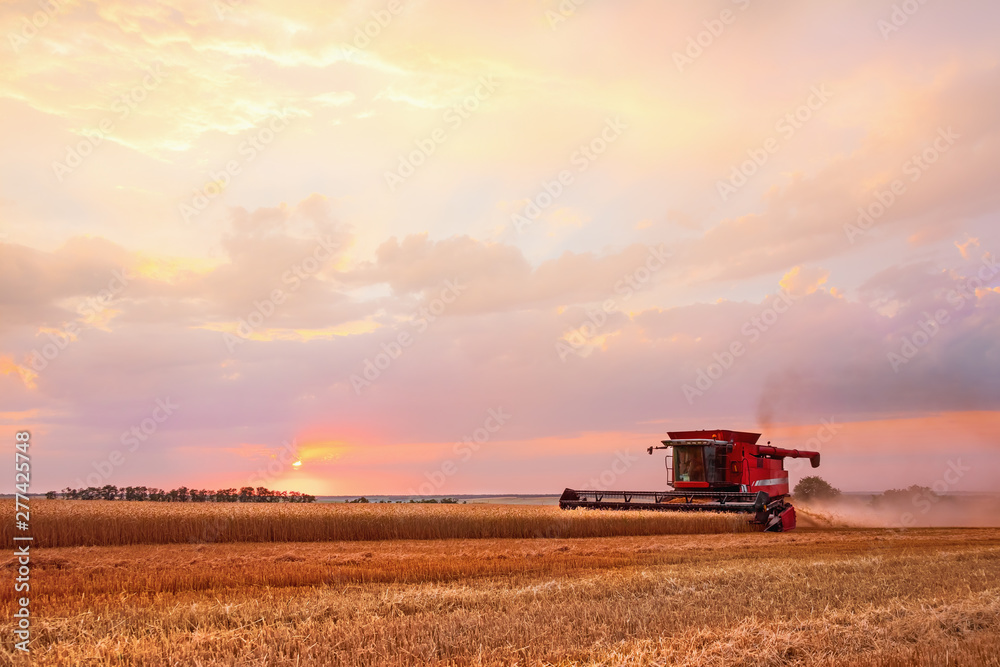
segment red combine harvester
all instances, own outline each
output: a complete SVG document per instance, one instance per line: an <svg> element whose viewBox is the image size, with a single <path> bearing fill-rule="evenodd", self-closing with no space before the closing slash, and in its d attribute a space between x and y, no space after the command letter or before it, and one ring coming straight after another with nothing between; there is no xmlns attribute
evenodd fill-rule
<svg viewBox="0 0 1000 667"><path fill-rule="evenodd" d="M661 445L647 448L650 455L654 449L666 449L667 482L675 491L653 492L565 490L558 503L562 509L584 508L618 510L646 509L650 510L740 512L754 515L750 522L766 531L780 532L795 528L795 510L787 501L789 495L788 474L783 467L783 458L809 458L813 469L820 465L820 454L816 452L784 449L756 444L761 434L725 430L671 431Z"/></svg>

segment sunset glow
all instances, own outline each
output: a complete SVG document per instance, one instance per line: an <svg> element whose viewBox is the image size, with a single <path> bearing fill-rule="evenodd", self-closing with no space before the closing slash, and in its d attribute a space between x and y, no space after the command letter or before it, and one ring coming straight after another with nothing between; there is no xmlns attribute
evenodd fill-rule
<svg viewBox="0 0 1000 667"><path fill-rule="evenodd" d="M42 26L29 29L40 4L15 0L0 6L0 114L0 430L33 432L33 493L89 484L230 487L252 484L316 494L554 493L613 475L615 487L661 488L664 458L645 453L672 429L722 428L758 432L781 448L822 444L824 478L848 492L933 483L957 461L968 468L952 491L998 490L1000 462L1000 189L998 6L989 3L925 4L901 26L887 25L894 3L850 1L828 4L588 2L562 14L558 2L400 2L396 13L380 2L58 2ZM731 13L716 35L701 35L725 11Z"/></svg>

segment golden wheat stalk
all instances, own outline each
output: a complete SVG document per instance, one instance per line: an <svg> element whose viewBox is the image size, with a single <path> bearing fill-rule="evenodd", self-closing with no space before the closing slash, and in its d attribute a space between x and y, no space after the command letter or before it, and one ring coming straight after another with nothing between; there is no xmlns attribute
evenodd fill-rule
<svg viewBox="0 0 1000 667"><path fill-rule="evenodd" d="M551 506L385 504L327 504L305 505L275 504L211 504L49 500L32 502L32 532L38 547L101 546L212 542L301 542L414 539L422 540L466 538L569 538L743 532L749 530L746 515L732 514L638 511L631 512L563 511ZM11 524L0 525L0 538L9 541L14 534Z"/></svg>

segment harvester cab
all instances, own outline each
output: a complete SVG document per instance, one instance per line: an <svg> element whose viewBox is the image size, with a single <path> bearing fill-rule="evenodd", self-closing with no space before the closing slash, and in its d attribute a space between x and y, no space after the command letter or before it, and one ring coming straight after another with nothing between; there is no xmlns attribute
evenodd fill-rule
<svg viewBox="0 0 1000 667"><path fill-rule="evenodd" d="M794 529L795 525L795 510L787 501L789 494L788 472L783 467L784 458L808 458L814 468L820 465L820 453L785 449L757 444L761 434L727 430L703 431L668 432L669 439L647 449L650 455L656 450L666 450L667 483L674 490L661 492L591 491L566 489L559 500L562 509L582 508L619 510L646 509L669 511L701 511L740 512L752 515L749 522L767 531L777 532Z"/></svg>

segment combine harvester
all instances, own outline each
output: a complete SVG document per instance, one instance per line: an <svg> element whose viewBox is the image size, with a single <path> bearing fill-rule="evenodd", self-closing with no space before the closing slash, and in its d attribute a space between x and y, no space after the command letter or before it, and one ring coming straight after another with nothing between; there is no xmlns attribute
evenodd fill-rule
<svg viewBox="0 0 1000 667"><path fill-rule="evenodd" d="M759 526L765 531L780 532L795 529L795 508L786 501L789 495L788 472L783 469L783 458L809 458L813 469L820 465L820 454L816 452L784 449L756 444L761 434L724 430L670 432L661 445L648 448L649 455L656 449L666 449L667 482L675 491L596 491L565 489L558 503L562 509L584 508L614 510L639 510L739 512L753 515L749 523Z"/></svg>

